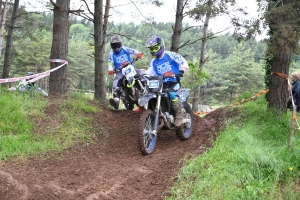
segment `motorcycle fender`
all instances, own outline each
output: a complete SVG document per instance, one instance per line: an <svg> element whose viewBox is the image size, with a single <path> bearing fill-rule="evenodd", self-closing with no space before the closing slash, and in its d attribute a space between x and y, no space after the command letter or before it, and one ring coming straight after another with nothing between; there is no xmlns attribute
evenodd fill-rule
<svg viewBox="0 0 300 200"><path fill-rule="evenodd" d="M146 94L142 96L138 99L138 103L140 106L144 106L148 103L150 99L155 98L157 97L155 96L157 95L153 94L149 93L151 94Z"/></svg>

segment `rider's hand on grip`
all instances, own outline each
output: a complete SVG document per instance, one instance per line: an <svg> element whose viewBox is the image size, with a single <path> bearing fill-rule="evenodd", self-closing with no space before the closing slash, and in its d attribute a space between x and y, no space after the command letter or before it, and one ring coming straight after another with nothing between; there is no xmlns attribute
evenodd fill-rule
<svg viewBox="0 0 300 200"><path fill-rule="evenodd" d="M114 70L111 70L107 73L110 75L114 74L115 73Z"/></svg>
<svg viewBox="0 0 300 200"><path fill-rule="evenodd" d="M143 54L142 53L138 53L137 56L138 59L141 59Z"/></svg>
<svg viewBox="0 0 300 200"><path fill-rule="evenodd" d="M176 75L176 77L183 77L184 71L183 70L179 70L179 71Z"/></svg>

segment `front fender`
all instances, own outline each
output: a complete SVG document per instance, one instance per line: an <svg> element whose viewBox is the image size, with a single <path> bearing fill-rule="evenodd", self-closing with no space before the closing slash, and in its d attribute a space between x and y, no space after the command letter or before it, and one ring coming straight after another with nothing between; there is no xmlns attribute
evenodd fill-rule
<svg viewBox="0 0 300 200"><path fill-rule="evenodd" d="M144 106L148 103L150 99L155 98L156 98L156 95L152 93L148 93L150 94L146 94L142 96L138 99L138 105L140 106Z"/></svg>

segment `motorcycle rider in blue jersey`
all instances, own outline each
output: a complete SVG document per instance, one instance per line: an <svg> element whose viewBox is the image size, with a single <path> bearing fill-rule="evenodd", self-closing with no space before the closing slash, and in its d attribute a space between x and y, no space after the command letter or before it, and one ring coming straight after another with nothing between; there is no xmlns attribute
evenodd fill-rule
<svg viewBox="0 0 300 200"><path fill-rule="evenodd" d="M182 123L183 118L182 109L182 105L181 101L179 101L178 97L177 92L181 87L180 79L183 77L183 73L188 69L188 64L186 60L180 55L174 52L165 51L165 45L163 39L159 35L155 35L147 40L146 46L150 51L150 52L155 58L152 59L146 73L150 75L156 75L165 77L163 87L165 88L169 88L169 97L171 101L171 106L175 113L175 126L180 127Z"/></svg>
<svg viewBox="0 0 300 200"><path fill-rule="evenodd" d="M119 35L115 35L111 37L110 44L112 49L109 53L108 60L108 71L109 75L116 74L114 79L113 82L113 87L114 91L113 98L109 99L109 103L116 109L120 108L119 107L120 97L121 93L120 89L120 85L119 81L122 79L123 75L121 71L120 66L122 63L127 62L131 63L132 61L131 57L130 56L131 54L136 55L138 59L142 58L142 53L136 50L122 45L122 40L120 36Z"/></svg>

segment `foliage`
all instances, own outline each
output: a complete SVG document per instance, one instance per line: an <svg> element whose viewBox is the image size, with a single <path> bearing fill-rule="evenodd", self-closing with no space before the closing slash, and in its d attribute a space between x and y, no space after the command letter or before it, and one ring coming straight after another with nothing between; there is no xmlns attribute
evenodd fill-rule
<svg viewBox="0 0 300 200"><path fill-rule="evenodd" d="M205 101L207 105L210 102L214 102L223 105L227 105L233 103L239 95L247 91L259 92L264 88L263 81L264 70L263 69L262 64L255 62L254 57L255 52L251 49L246 47L242 41L241 43L236 46L231 54L225 59L221 59L217 56L212 54L212 59L214 59L213 63L208 63L207 69L208 67L207 73L210 74L211 78L207 80L207 84L202 88L203 92L208 96ZM210 65L215 62L217 64ZM251 94L254 95L255 93Z"/></svg>
<svg viewBox="0 0 300 200"><path fill-rule="evenodd" d="M239 108L240 111L236 114L235 118L227 119L226 130L220 134L214 143L214 147L206 151L205 154L191 159L185 159L186 166L181 169L179 174L176 178L177 181L172 189L172 194L166 199L263 199L296 199L300 195L300 191L296 186L300 177L299 169L300 169L299 159L300 151L299 134L295 135L293 150L289 151L287 147L290 121L292 116L290 112L280 118L276 110L267 110L267 105L263 96L255 101L246 103ZM230 110L231 108L225 108Z"/></svg>
<svg viewBox="0 0 300 200"><path fill-rule="evenodd" d="M209 78L208 74L205 71L205 70L200 71L198 66L200 65L196 62L196 63L189 62L188 65L189 65L189 69L188 70L184 76L182 82L183 86L188 88L192 89L196 86L198 85L202 85L203 84L205 80Z"/></svg>
<svg viewBox="0 0 300 200"><path fill-rule="evenodd" d="M228 104L236 99L244 91L237 90L229 92L228 84L234 84L229 71L238 69L243 62L236 52L239 44L231 34L227 33L226 34L217 36L207 42L207 58L202 75L197 75L191 66L189 72L186 72L184 79L185 85L192 85L196 83L201 83L201 92L204 96L204 100L206 104ZM33 71L37 73L49 70L50 66L49 62L50 48L52 37L51 28L53 15L48 13L43 13L39 14L28 14L28 20L40 22L38 23L26 23L25 29L17 29L16 34L13 51L13 61L11 67L11 76L14 77L24 76L28 71ZM94 75L95 71L93 53L94 55L93 38L93 24L85 20L74 17L70 17L70 22L72 23L70 27L67 78L68 76L68 89L94 90ZM144 24L136 25L132 23L126 24L122 23L118 24L109 22L107 41L114 34L120 34L123 39L123 45L139 50L143 53L143 58L134 64L136 67L146 69L152 58L144 44L149 37L155 34L160 34L164 39L167 51L170 48L172 28L173 24L169 23ZM198 61L202 32L200 27L193 27L182 33L181 40L183 44L189 41L198 41L180 49L179 53L185 57L190 64L197 65ZM258 42L254 39L243 42L243 48L238 49L247 61L247 70L239 73L243 74L252 70L255 74L257 64L260 63L260 59L264 56L265 44ZM261 88L260 81L257 86L252 77L246 76L242 76L246 79L249 79L250 84L248 88ZM111 90L113 77L106 75L106 84L107 92ZM41 80L42 84L38 85L47 92L47 78ZM105 60L110 50L110 43L106 42ZM189 24L184 24L183 29L188 28ZM299 60L295 58L295 66ZM242 88L245 86L241 85L236 88ZM227 67L225 74L223 67ZM246 53L250 53L248 58ZM234 62L234 60L239 60L239 62ZM241 82L235 84L243 84Z"/></svg>

